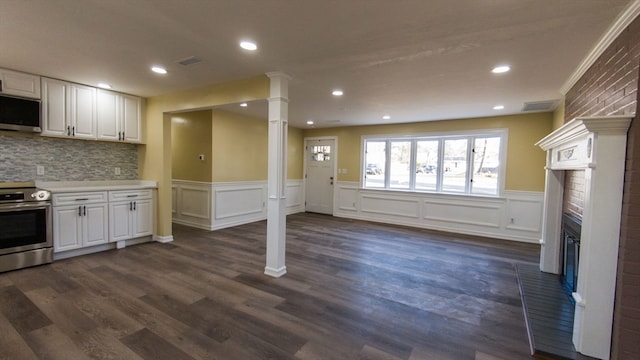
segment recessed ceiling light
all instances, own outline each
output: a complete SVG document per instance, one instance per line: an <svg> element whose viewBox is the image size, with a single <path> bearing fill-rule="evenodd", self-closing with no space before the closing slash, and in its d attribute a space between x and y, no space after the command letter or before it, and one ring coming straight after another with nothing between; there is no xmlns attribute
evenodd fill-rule
<svg viewBox="0 0 640 360"><path fill-rule="evenodd" d="M104 89L110 89L112 88L111 85L110 85L106 83L98 83L98 85L97 86Z"/></svg>
<svg viewBox="0 0 640 360"><path fill-rule="evenodd" d="M314 121L313 120L310 120L306 121L306 124L309 125L313 125L314 123Z"/></svg>
<svg viewBox="0 0 640 360"><path fill-rule="evenodd" d="M150 69L154 72L160 74L166 74L167 72L168 71L164 68L159 66L154 66Z"/></svg>
<svg viewBox="0 0 640 360"><path fill-rule="evenodd" d="M505 108L504 105L497 105L492 108L495 110L501 110Z"/></svg>
<svg viewBox="0 0 640 360"><path fill-rule="evenodd" d="M492 70L492 72L497 74L501 73L505 73L511 70L510 66L506 65L502 65L500 66L494 67Z"/></svg>
<svg viewBox="0 0 640 360"><path fill-rule="evenodd" d="M343 95L343 91L338 89L332 91L332 95L337 96L341 96Z"/></svg>
<svg viewBox="0 0 640 360"><path fill-rule="evenodd" d="M242 107L246 107L249 105L246 103L241 103L240 106Z"/></svg>
<svg viewBox="0 0 640 360"><path fill-rule="evenodd" d="M241 42L240 43L240 47L246 50L253 51L257 50L257 46L255 43L248 41L243 41Z"/></svg>
<svg viewBox="0 0 640 360"><path fill-rule="evenodd" d="M384 115L382 118L382 119L387 120L389 120L391 118L390 115Z"/></svg>

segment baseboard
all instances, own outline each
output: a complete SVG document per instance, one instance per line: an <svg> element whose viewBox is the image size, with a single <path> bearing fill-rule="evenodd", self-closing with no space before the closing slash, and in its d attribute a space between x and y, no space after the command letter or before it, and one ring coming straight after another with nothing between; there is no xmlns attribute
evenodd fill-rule
<svg viewBox="0 0 640 360"><path fill-rule="evenodd" d="M164 236L154 235L153 238L154 241L161 243L168 243L173 241L174 240L172 235L166 236Z"/></svg>
<svg viewBox="0 0 640 360"><path fill-rule="evenodd" d="M278 269L274 269L269 267L265 267L265 271L264 273L269 276L277 278L282 276L286 274L286 266L284 266Z"/></svg>

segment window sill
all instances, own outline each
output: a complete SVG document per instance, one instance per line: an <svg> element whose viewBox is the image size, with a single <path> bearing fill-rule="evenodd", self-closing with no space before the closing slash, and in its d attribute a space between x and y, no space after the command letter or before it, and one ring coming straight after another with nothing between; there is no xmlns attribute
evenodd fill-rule
<svg viewBox="0 0 640 360"><path fill-rule="evenodd" d="M453 192L441 192L419 191L412 190L394 189L387 189L365 188L360 186L358 189L361 192L366 192L386 194L399 194L415 196L443 197L457 198L461 199L465 198L474 199L504 200L506 197L498 195L478 194L455 193Z"/></svg>

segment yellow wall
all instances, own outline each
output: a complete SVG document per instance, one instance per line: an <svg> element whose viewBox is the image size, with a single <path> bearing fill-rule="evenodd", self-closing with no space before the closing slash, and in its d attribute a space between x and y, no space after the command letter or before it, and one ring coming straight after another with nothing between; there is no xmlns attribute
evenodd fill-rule
<svg viewBox="0 0 640 360"><path fill-rule="evenodd" d="M171 112L209 108L221 105L269 98L270 83L268 77L262 75L254 78L152 97L147 99L145 128L146 136L146 145L139 146L139 170L140 178L146 180L154 180L158 182L157 201L157 236L171 236L171 182L172 178L171 145Z"/></svg>
<svg viewBox="0 0 640 360"><path fill-rule="evenodd" d="M303 179L303 173L304 147L303 130L299 128L288 127L288 147L287 160L288 164L287 171L287 179Z"/></svg>
<svg viewBox="0 0 640 360"><path fill-rule="evenodd" d="M534 114L438 121L434 121L388 125L361 126L314 129L305 129L303 133L304 137L338 136L338 168L347 169L348 173L338 175L338 181L360 181L360 166L361 140L363 135L390 134L411 134L495 128L505 128L509 130L508 141L506 177L505 188L509 190L532 191L544 191L544 180L545 153L534 144L552 131L553 113L536 113Z"/></svg>
<svg viewBox="0 0 640 360"><path fill-rule="evenodd" d="M268 127L267 120L218 109L189 112L183 112L172 115L172 179L206 182L260 181L268 180ZM302 129L289 127L288 150L288 179L302 179L303 153ZM203 161L198 158L201 153L206 157Z"/></svg>
<svg viewBox="0 0 640 360"><path fill-rule="evenodd" d="M266 120L221 110L214 110L212 131L213 143L213 182L249 181L266 180L268 165L268 125Z"/></svg>
<svg viewBox="0 0 640 360"><path fill-rule="evenodd" d="M557 129L563 125L565 121L565 98L561 99L560 103L554 111L553 114L553 127L552 125L553 130Z"/></svg>
<svg viewBox="0 0 640 360"><path fill-rule="evenodd" d="M206 182L212 182L212 140L211 136L212 126L212 110L202 110L204 111L186 112L172 115L171 138L172 160L172 179ZM204 160L199 160L199 155L204 155Z"/></svg>

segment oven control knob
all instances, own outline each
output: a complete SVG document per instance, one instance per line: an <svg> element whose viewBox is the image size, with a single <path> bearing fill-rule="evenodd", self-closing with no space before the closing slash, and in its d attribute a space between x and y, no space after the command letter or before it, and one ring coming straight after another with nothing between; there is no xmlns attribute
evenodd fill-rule
<svg viewBox="0 0 640 360"><path fill-rule="evenodd" d="M34 194L36 199L40 201L48 200L50 196L50 192L42 190L41 190L39 191L38 191Z"/></svg>

